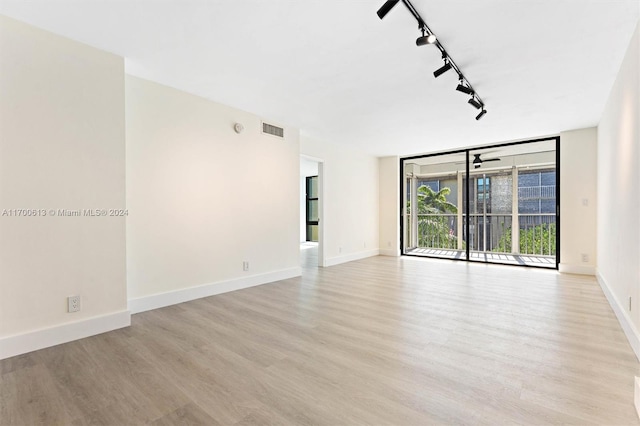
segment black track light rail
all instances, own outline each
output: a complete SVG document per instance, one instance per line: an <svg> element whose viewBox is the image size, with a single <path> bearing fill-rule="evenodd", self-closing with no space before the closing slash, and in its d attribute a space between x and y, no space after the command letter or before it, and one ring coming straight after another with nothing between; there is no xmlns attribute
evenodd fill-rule
<svg viewBox="0 0 640 426"><path fill-rule="evenodd" d="M461 84L465 84L473 93L471 97L475 98L480 105L483 112L485 104L473 87L463 74L459 67L448 53L436 35L436 40L433 44L439 49L445 62L450 64L452 69L457 73ZM424 20L409 0L400 0L403 3L418 22L418 29L421 31L426 31L427 34L435 34L428 26ZM391 0L386 2L379 12L377 13L381 20L399 0ZM385 7L386 9L382 14L380 13Z"/></svg>

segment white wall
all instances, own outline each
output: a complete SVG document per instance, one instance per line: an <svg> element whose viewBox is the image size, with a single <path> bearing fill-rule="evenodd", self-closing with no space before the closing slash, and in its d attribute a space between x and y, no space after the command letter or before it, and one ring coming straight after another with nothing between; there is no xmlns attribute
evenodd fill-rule
<svg viewBox="0 0 640 426"><path fill-rule="evenodd" d="M124 59L0 16L0 210L23 209L44 209L46 217L20 217L0 216L0 358L10 356L127 325L131 319L127 310L125 271L125 217L52 217L50 210L65 209L121 209L125 207ZM67 297L71 295L81 295L81 312L67 313Z"/></svg>
<svg viewBox="0 0 640 426"><path fill-rule="evenodd" d="M636 353L640 357L640 341L638 333L640 323L638 298L640 294L640 116L640 28L637 27L610 95L598 127L598 207L597 212L598 278L628 337ZM633 298L629 311L629 297Z"/></svg>
<svg viewBox="0 0 640 426"><path fill-rule="evenodd" d="M316 141L302 136L300 143L300 153L323 160L323 171L322 202L324 213L321 217L324 235L324 267L379 254L379 248L378 159L370 155L357 152L335 144Z"/></svg>
<svg viewBox="0 0 640 426"><path fill-rule="evenodd" d="M299 138L297 129L286 127L284 139L262 134L260 117L144 80L126 76L127 160L127 204L130 213L127 223L127 273L130 308L136 312L234 289L299 275ZM232 129L235 122L244 124L244 132L238 134ZM243 261L249 261L249 271L243 271Z"/></svg>
<svg viewBox="0 0 640 426"><path fill-rule="evenodd" d="M380 195L379 204L380 208L379 213L379 218L380 254L392 256L400 256L400 216L399 164L399 157L395 156L379 158L379 183Z"/></svg>
<svg viewBox="0 0 640 426"><path fill-rule="evenodd" d="M563 272L594 275L597 261L596 239L597 185L597 128L592 128L561 132L560 161L560 214L561 218L560 235L560 261L559 270ZM582 254L587 255L587 260L583 261Z"/></svg>

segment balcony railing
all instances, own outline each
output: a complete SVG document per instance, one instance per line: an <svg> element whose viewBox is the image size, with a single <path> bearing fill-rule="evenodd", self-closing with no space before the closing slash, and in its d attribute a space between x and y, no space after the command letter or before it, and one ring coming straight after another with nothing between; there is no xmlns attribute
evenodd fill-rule
<svg viewBox="0 0 640 426"><path fill-rule="evenodd" d="M514 236L512 230L514 217L510 214L470 214L469 239L464 235L466 228L466 215L463 215L463 238L464 244L458 244L458 229L457 214L419 214L417 218L418 222L417 233L417 247L421 248L444 249L455 249L464 248L468 243L471 251L481 251L501 253L516 253L525 255L546 256L556 256L556 214L518 214L519 230L517 237L519 243L514 251L513 242ZM407 216L405 226L407 241L412 241L410 217Z"/></svg>
<svg viewBox="0 0 640 426"><path fill-rule="evenodd" d="M526 187L522 187L518 188L518 195L519 199L555 199L556 195L556 185L547 185L549 186Z"/></svg>
<svg viewBox="0 0 640 426"><path fill-rule="evenodd" d="M520 246L519 253L543 256L556 256L556 251L557 231L555 214L519 214L519 224L520 234L519 238Z"/></svg>
<svg viewBox="0 0 640 426"><path fill-rule="evenodd" d="M459 247L457 239L458 235L457 224L457 214L418 214L418 247L455 249Z"/></svg>
<svg viewBox="0 0 640 426"><path fill-rule="evenodd" d="M505 253L515 253L540 256L556 256L556 214L518 214L519 230L518 237L519 245L514 251L512 230L513 218L511 214L503 215L491 214L479 215L471 215L470 232L470 248L474 251L481 251Z"/></svg>
<svg viewBox="0 0 640 426"><path fill-rule="evenodd" d="M504 242L508 238L506 248L499 251L507 253L511 251L511 239L512 215L480 214L472 214L469 228L470 236L469 240L470 250L475 251L493 251L501 245L505 246Z"/></svg>

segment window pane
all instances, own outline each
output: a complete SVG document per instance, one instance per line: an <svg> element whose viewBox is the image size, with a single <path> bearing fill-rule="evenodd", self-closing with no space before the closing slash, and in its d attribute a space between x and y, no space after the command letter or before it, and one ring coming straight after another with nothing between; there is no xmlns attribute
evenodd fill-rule
<svg viewBox="0 0 640 426"><path fill-rule="evenodd" d="M520 200L518 209L520 214L535 214L540 212L539 209L539 200Z"/></svg>
<svg viewBox="0 0 640 426"><path fill-rule="evenodd" d="M543 199L545 200L541 200L541 213L555 213L556 211L556 203L555 199Z"/></svg>
<svg viewBox="0 0 640 426"><path fill-rule="evenodd" d="M318 225L307 225L307 240L317 242L318 240Z"/></svg>
<svg viewBox="0 0 640 426"><path fill-rule="evenodd" d="M314 222L318 221L318 200L308 200L307 220L310 221Z"/></svg>
<svg viewBox="0 0 640 426"><path fill-rule="evenodd" d="M317 176L312 177L308 178L307 183L308 181L308 187L307 191L308 191L307 197L310 198L318 198L318 185Z"/></svg>
<svg viewBox="0 0 640 426"><path fill-rule="evenodd" d="M541 185L545 186L550 185L555 185L556 183L556 176L555 171L547 171L541 173Z"/></svg>
<svg viewBox="0 0 640 426"><path fill-rule="evenodd" d="M540 178L539 173L531 172L519 172L518 187L528 187L539 186Z"/></svg>

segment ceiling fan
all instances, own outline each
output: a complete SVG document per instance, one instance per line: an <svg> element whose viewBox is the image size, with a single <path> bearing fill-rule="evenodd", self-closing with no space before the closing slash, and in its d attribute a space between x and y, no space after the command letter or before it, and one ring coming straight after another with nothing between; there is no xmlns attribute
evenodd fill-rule
<svg viewBox="0 0 640 426"><path fill-rule="evenodd" d="M485 162L500 161L500 158L494 158L484 159L484 160L480 158L481 154L474 154L474 158L472 162L473 165L475 169L480 168L483 162L484 163Z"/></svg>

